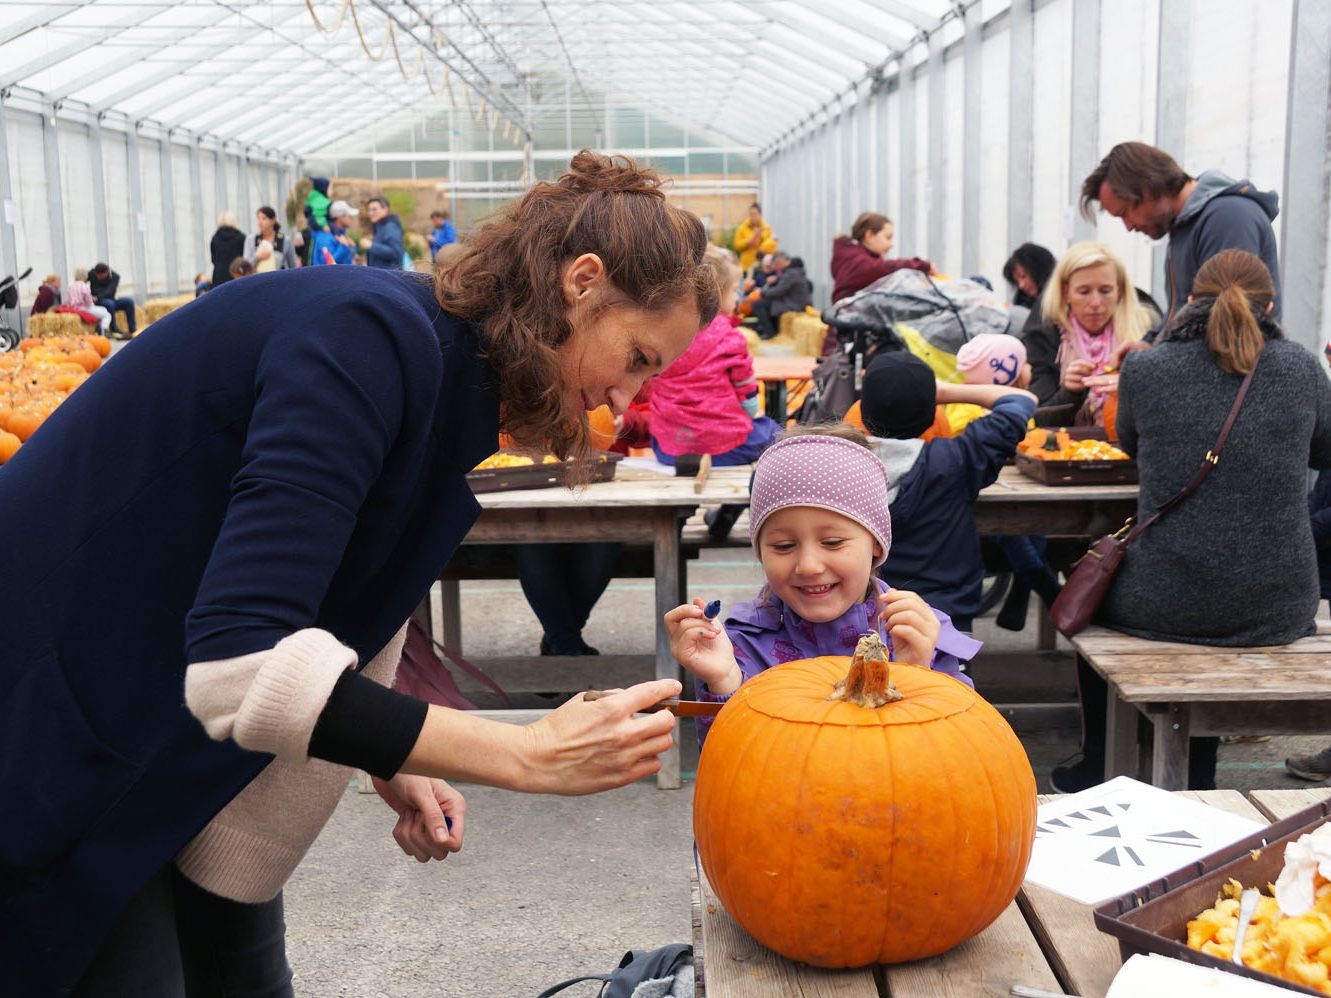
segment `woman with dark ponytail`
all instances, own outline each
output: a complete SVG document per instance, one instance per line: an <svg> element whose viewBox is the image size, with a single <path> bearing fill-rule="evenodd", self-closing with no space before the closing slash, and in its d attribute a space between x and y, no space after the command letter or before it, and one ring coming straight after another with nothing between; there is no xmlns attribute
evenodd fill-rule
<svg viewBox="0 0 1331 998"><path fill-rule="evenodd" d="M1210 258L1197 274L1189 302L1150 350L1129 353L1120 378L1117 423L1120 446L1137 459L1141 481L1137 520L1143 521L1184 488L1217 440L1245 375L1254 374L1218 465L1197 490L1146 531L1129 549L1096 621L1115 630L1154 640L1239 647L1285 644L1313 633L1320 594L1317 558L1306 505L1307 470L1331 468L1331 386L1317 357L1286 339L1270 314L1275 294L1270 274L1257 255L1229 249ZM1051 777L1057 790L1071 793L1104 779L1105 683L1083 665L1078 676L1083 705L1084 758L1075 765L1056 767ZM1188 788L1214 789L1217 738L1193 738Z"/></svg>
<svg viewBox="0 0 1331 998"><path fill-rule="evenodd" d="M656 772L675 731L670 714L635 715L681 688L673 679L651 681L592 703L578 696L528 726L503 724L424 702L391 689L409 618L480 513L465 476L508 433L518 445L584 455L592 446L585 412L606 403L621 413L645 381L681 355L718 306L701 220L667 203L658 175L584 150L557 181L536 184L468 242L466 254L442 277L358 267L284 269L254 281L228 283L156 323L42 426L0 476L0 578L28 580L25 615L8 618L0 667L0 787L10 819L0 824L5 926L0 943L9 994L186 996L218 993L219 981L276 998L292 993L283 940L282 887L344 793L352 766L369 772L386 804L383 829L415 860L443 859L463 845L465 802L447 778L536 793L585 794L620 786Z"/></svg>

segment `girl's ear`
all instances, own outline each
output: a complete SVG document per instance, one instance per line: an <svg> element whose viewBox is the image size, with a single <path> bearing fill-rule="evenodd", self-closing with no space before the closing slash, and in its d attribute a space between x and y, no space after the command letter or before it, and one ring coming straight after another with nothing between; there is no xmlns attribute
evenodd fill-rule
<svg viewBox="0 0 1331 998"><path fill-rule="evenodd" d="M873 559L876 561L884 556L884 550L881 544L876 540L873 541Z"/></svg>
<svg viewBox="0 0 1331 998"><path fill-rule="evenodd" d="M1265 313L1272 313L1274 305L1274 300L1268 302L1264 310Z"/></svg>

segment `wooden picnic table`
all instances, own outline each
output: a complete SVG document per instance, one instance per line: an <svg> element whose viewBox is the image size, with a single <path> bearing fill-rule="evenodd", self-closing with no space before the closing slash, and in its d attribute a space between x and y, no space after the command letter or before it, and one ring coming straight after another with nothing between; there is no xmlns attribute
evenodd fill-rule
<svg viewBox="0 0 1331 998"><path fill-rule="evenodd" d="M1190 736L1331 734L1327 702L1331 700L1331 622L1318 621L1318 633L1283 646L1241 648L1151 641L1099 627L1089 628L1071 639L1078 655L1108 683L1106 775L1139 775L1138 717L1143 717L1150 723L1152 744L1150 782L1163 789L1177 790L1187 786Z"/></svg>
<svg viewBox="0 0 1331 998"><path fill-rule="evenodd" d="M1118 940L1095 929L1092 909L1034 884L1025 885L1003 914L979 935L940 956L906 964L834 972L791 962L760 945L730 917L700 870L693 871L693 938L698 995L710 998L787 998L792 995L833 995L843 998L918 998L1007 996L1014 983L1089 998L1103 998L1121 964ZM1277 821L1331 795L1331 789L1296 790L1180 792L1204 803L1261 822Z"/></svg>
<svg viewBox="0 0 1331 998"><path fill-rule="evenodd" d="M563 487L484 493L478 496L483 512L464 540L463 545L588 542L618 542L652 546L657 620L680 603L686 586L685 568L680 555L679 515L690 515L700 504L748 503L749 467L711 469L701 489L695 489L695 478L666 476L620 468L612 482L590 484L573 490ZM670 653L668 637L663 627L655 629L654 678L682 678L682 671ZM657 784L664 788L678 788L681 784L678 738L675 747L663 756ZM444 586L444 632L460 631L459 593L456 580ZM525 722L541 715L543 711L479 711L498 720Z"/></svg>
<svg viewBox="0 0 1331 998"><path fill-rule="evenodd" d="M1003 468L997 481L981 492L974 508L977 528L982 535L1038 535L1064 537L1097 538L1120 528L1128 516L1135 515L1139 488L1134 484L1087 486L1053 486L1040 483L1020 473L1014 465Z"/></svg>
<svg viewBox="0 0 1331 998"><path fill-rule="evenodd" d="M753 359L754 374L757 380L763 384L764 398L764 413L783 424L786 411L788 381L809 381L818 362L817 358L806 356L758 356Z"/></svg>
<svg viewBox="0 0 1331 998"><path fill-rule="evenodd" d="M462 544L479 545L613 541L651 547L657 620L681 602L687 590L687 562L681 558L679 519L691 515L701 504L748 504L751 466L712 468L701 491L696 491L694 478L665 476L622 466L611 482L589 484L576 490L560 487L484 493L477 497L483 511ZM1048 536L1091 536L1117 527L1135 508L1136 486L1051 487L1024 478L1013 468L1004 468L997 483L984 491L974 509L981 534L1044 534ZM441 578L442 633L446 644L459 649L461 631L460 584L457 577ZM680 678L681 672L671 655L664 628L657 628L654 666L644 656L642 677ZM671 789L680 786L678 748L664 756L658 784ZM481 711L482 716L525 723L544 712L533 710ZM541 665L557 665L559 659L547 659Z"/></svg>

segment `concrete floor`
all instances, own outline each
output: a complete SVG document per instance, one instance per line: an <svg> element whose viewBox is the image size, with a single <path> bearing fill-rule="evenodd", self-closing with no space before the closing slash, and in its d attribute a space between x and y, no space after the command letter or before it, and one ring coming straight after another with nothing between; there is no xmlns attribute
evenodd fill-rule
<svg viewBox="0 0 1331 998"><path fill-rule="evenodd" d="M512 998L533 995L565 978L613 969L625 950L690 941L689 872L692 866L691 804L696 752L691 731L684 732L684 789L659 792L650 781L588 798L529 797L478 787L468 787L468 832L464 850L444 863L423 866L403 855L391 839L392 814L376 795L350 792L286 891L289 954L300 996ZM515 582L475 582L462 585L466 655L535 654L540 631ZM616 580L597 607L583 637L606 654L650 653L654 639L651 580ZM1291 738L1221 747L1219 786L1240 789L1309 786L1284 774L1284 757L1321 748L1325 739ZM709 551L689 569L691 594L735 603L756 593L761 574L746 551ZM1048 791L1047 770L1076 750L1075 734L1062 730L1023 737L1042 791ZM1012 635L982 618L975 631L989 649L1018 650L1034 645L1034 617L1025 632ZM573 998L593 996L597 987L584 983L565 992Z"/></svg>

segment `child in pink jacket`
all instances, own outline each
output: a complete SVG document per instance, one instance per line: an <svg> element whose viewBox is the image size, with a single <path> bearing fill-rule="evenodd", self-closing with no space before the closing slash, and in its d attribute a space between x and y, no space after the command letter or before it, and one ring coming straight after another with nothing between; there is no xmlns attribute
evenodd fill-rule
<svg viewBox="0 0 1331 998"><path fill-rule="evenodd" d="M758 414L758 387L746 340L732 319L741 275L738 265L720 250L709 250L707 260L716 274L721 301L721 312L696 336L690 348L653 381L649 421L653 449L659 461L672 466L680 454L711 454L713 466L749 464L774 441L778 426L774 420Z"/></svg>

